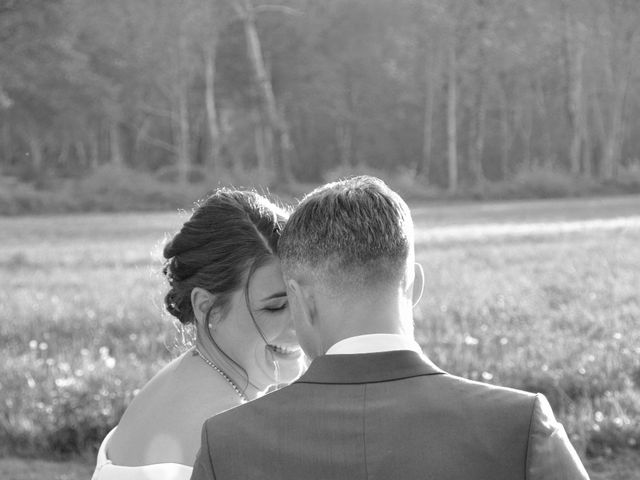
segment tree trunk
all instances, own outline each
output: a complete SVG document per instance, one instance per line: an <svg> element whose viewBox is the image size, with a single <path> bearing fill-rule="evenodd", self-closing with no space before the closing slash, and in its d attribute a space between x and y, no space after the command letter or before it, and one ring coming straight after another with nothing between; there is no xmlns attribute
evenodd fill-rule
<svg viewBox="0 0 640 480"><path fill-rule="evenodd" d="M212 167L214 172L218 171L221 164L221 130L215 102L215 66L216 46L213 42L205 48L204 58L205 64L205 105L206 105L209 148L208 154L210 158L208 162Z"/></svg>
<svg viewBox="0 0 640 480"><path fill-rule="evenodd" d="M187 93L186 85L178 85L177 98L177 112L178 134L177 167L177 180L180 185L186 185L188 182L188 178L190 167L190 130Z"/></svg>
<svg viewBox="0 0 640 480"><path fill-rule="evenodd" d="M109 125L110 154L110 160L111 164L117 168L123 168L124 163L121 146L120 133L118 123L115 121L111 121Z"/></svg>
<svg viewBox="0 0 640 480"><path fill-rule="evenodd" d="M583 145L581 159L581 171L584 176L588 178L592 177L592 167L593 157L592 159L593 144L590 138L589 132L586 129L583 133Z"/></svg>
<svg viewBox="0 0 640 480"><path fill-rule="evenodd" d="M262 181L268 184L270 182L273 169L272 159L268 153L273 151L272 142L273 138L270 130L266 127L266 122L262 120L262 112L256 111L253 115L255 121L253 122L254 128L254 143L257 162L258 174L258 178Z"/></svg>
<svg viewBox="0 0 640 480"><path fill-rule="evenodd" d="M95 129L91 129L88 135L89 145L90 149L89 150L89 164L88 166L91 171L95 170L99 166L100 150L99 133Z"/></svg>
<svg viewBox="0 0 640 480"><path fill-rule="evenodd" d="M523 146L522 163L525 171L531 171L533 167L532 151L531 147L533 134L533 115L532 108L525 108L525 112L523 114L522 132Z"/></svg>
<svg viewBox="0 0 640 480"><path fill-rule="evenodd" d="M135 165L139 165L140 161L139 161L141 152L143 152L143 148L144 142L148 137L149 131L152 125L151 120L149 116L145 116L139 128L137 128L136 134L134 140L132 151L132 163Z"/></svg>
<svg viewBox="0 0 640 480"><path fill-rule="evenodd" d="M479 15L476 27L476 33L478 40L478 53L477 66L475 74L476 80L476 89L475 110L472 114L472 129L473 135L471 139L470 152L469 158L471 165L470 165L473 176L473 182L477 185L483 184L485 179L482 162L483 156L485 137L486 101L487 101L486 84L487 83L485 69L487 58L484 42L485 31L486 29L485 6L483 0L477 0L477 4L479 9Z"/></svg>
<svg viewBox="0 0 640 480"><path fill-rule="evenodd" d="M0 142L2 150L2 158L0 158L0 164L8 164L13 154L12 149L12 139L9 122L2 122L2 141Z"/></svg>
<svg viewBox="0 0 640 480"><path fill-rule="evenodd" d="M624 111L632 73L633 63L631 56L627 57L628 64L622 73L616 85L616 89L612 94L614 98L611 106L610 127L604 149L600 173L601 178L606 179L612 179L616 174L619 166L622 146L624 139Z"/></svg>
<svg viewBox="0 0 640 480"><path fill-rule="evenodd" d="M430 60L424 44L422 48L425 48L424 55L424 73L425 77L424 84L423 116L422 143L421 156L416 166L416 176L422 176L428 180L431 172L431 164L433 145L433 121L435 105L435 91L439 76L438 66L439 62L435 59Z"/></svg>
<svg viewBox="0 0 640 480"><path fill-rule="evenodd" d="M447 128L448 150L448 190L452 193L457 191L458 183L457 137L457 119L456 115L457 99L457 86L455 41L452 37L449 49L447 84Z"/></svg>
<svg viewBox="0 0 640 480"><path fill-rule="evenodd" d="M637 22L628 22L622 21L627 13L621 6L620 2L609 2L609 30L603 32L603 36L610 39L608 43L607 66L606 75L610 97L607 101L610 105L609 128L603 148L603 154L600 166L600 175L602 179L612 179L617 174L624 140L624 128L625 106L632 77L638 62L635 46L640 32Z"/></svg>
<svg viewBox="0 0 640 480"><path fill-rule="evenodd" d="M261 44L256 27L253 9L249 6L243 14L243 21L249 58L252 65L258 89L265 115L268 120L270 130L274 140L273 145L273 157L275 165L276 177L280 183L289 183L291 176L288 166L288 157L291 152L291 144L284 120L280 115L270 79L266 69L261 47Z"/></svg>
<svg viewBox="0 0 640 480"><path fill-rule="evenodd" d="M509 160L510 150L512 143L512 137L509 110L509 106L505 82L501 81L499 92L500 115L499 117L500 121L501 143L501 155L500 159L501 175L502 180L506 180L509 176Z"/></svg>
<svg viewBox="0 0 640 480"><path fill-rule="evenodd" d="M566 0L561 3L564 19L563 52L565 71L565 79L566 90L565 94L566 104L566 112L571 134L569 151L570 165L570 171L572 175L579 175L581 171L582 148L585 126L584 127L585 118L583 100L583 59L585 51L584 44L584 31L582 26L571 21L568 11Z"/></svg>
<svg viewBox="0 0 640 480"><path fill-rule="evenodd" d="M29 127L27 130L27 139L29 147L29 152L31 159L31 166L36 177L40 180L44 175L44 165L43 148L39 133L35 128Z"/></svg>
<svg viewBox="0 0 640 480"><path fill-rule="evenodd" d="M82 168L86 170L89 164L89 159L86 148L84 142L80 141L76 141L74 146L78 160Z"/></svg>
<svg viewBox="0 0 640 480"><path fill-rule="evenodd" d="M526 171L531 171L532 167L532 153L531 146L533 134L533 122L535 105L533 105L534 101L535 89L532 87L528 92L524 91L529 87L523 85L516 89L516 97L518 100L514 102L514 123L517 127L522 144L521 161L520 169Z"/></svg>
<svg viewBox="0 0 640 480"><path fill-rule="evenodd" d="M473 135L471 141L470 155L469 157L471 170L474 176L473 180L475 184L482 184L485 179L482 163L482 158L484 149L485 131L486 107L486 93L484 83L484 76L481 72L478 77L478 90L476 93L475 112L472 113L472 131Z"/></svg>
<svg viewBox="0 0 640 480"><path fill-rule="evenodd" d="M623 138L623 117L624 99L619 99L620 95L616 95L612 107L610 130L604 148L600 174L602 179L609 180L615 177L620 158L621 146Z"/></svg>
<svg viewBox="0 0 640 480"><path fill-rule="evenodd" d="M69 160L69 155L71 144L67 138L60 138L61 147L60 150L57 161L57 165L63 165L68 164Z"/></svg>

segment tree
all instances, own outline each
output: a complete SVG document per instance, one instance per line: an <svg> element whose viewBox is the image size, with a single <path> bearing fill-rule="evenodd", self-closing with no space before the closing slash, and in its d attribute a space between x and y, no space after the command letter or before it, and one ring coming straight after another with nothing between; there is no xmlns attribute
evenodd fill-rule
<svg viewBox="0 0 640 480"><path fill-rule="evenodd" d="M267 122L267 128L274 142L266 142L265 145L272 150L268 155L274 159L276 181L285 184L289 183L291 156L293 149L287 123L277 103L269 73L265 64L261 43L256 24L256 15L262 11L275 10L290 14L298 12L283 5L255 7L250 0L227 0L233 8L243 25L246 39L247 53L253 69L258 94L260 98L264 118Z"/></svg>

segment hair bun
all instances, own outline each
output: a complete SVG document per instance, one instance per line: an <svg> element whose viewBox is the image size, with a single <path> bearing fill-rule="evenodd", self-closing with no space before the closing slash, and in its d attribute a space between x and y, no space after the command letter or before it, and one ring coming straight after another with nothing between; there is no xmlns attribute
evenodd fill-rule
<svg viewBox="0 0 640 480"><path fill-rule="evenodd" d="M165 296L164 302L167 311L172 315L180 320L182 320L181 310L180 306L177 302L177 291L172 287Z"/></svg>
<svg viewBox="0 0 640 480"><path fill-rule="evenodd" d="M163 256L165 259L169 259L175 256L177 254L174 250L174 243L175 237L171 240L167 242L163 249ZM179 233L175 236L179 235Z"/></svg>
<svg viewBox="0 0 640 480"><path fill-rule="evenodd" d="M163 248L164 263L163 272L171 288L165 297L166 310L185 324L193 322L195 318L191 302L191 293L194 287L204 288L216 296L216 308L224 309L228 303L231 293L237 290L242 283L247 266L257 259L275 254L281 229L286 219L285 213L265 198L254 192L220 189L199 204L190 218Z"/></svg>

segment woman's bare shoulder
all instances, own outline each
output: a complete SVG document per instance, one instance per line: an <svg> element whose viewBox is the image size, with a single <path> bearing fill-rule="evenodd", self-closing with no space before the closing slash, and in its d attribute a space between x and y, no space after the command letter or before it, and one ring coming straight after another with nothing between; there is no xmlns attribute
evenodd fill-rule
<svg viewBox="0 0 640 480"><path fill-rule="evenodd" d="M206 419L239 404L239 399L220 376L194 357L188 352L170 363L151 379L129 405L107 447L107 456L115 465L136 466L163 463L176 463L192 465L200 443L201 428Z"/></svg>

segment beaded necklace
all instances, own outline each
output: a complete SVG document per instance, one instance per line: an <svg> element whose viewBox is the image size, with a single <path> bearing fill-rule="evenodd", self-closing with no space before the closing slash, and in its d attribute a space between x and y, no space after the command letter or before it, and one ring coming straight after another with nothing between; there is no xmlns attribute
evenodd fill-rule
<svg viewBox="0 0 640 480"><path fill-rule="evenodd" d="M196 354L208 365L220 375L222 376L238 395L244 402L248 402L248 398L246 396L238 387L229 377L229 376L200 352L197 347L194 347L194 353Z"/></svg>

